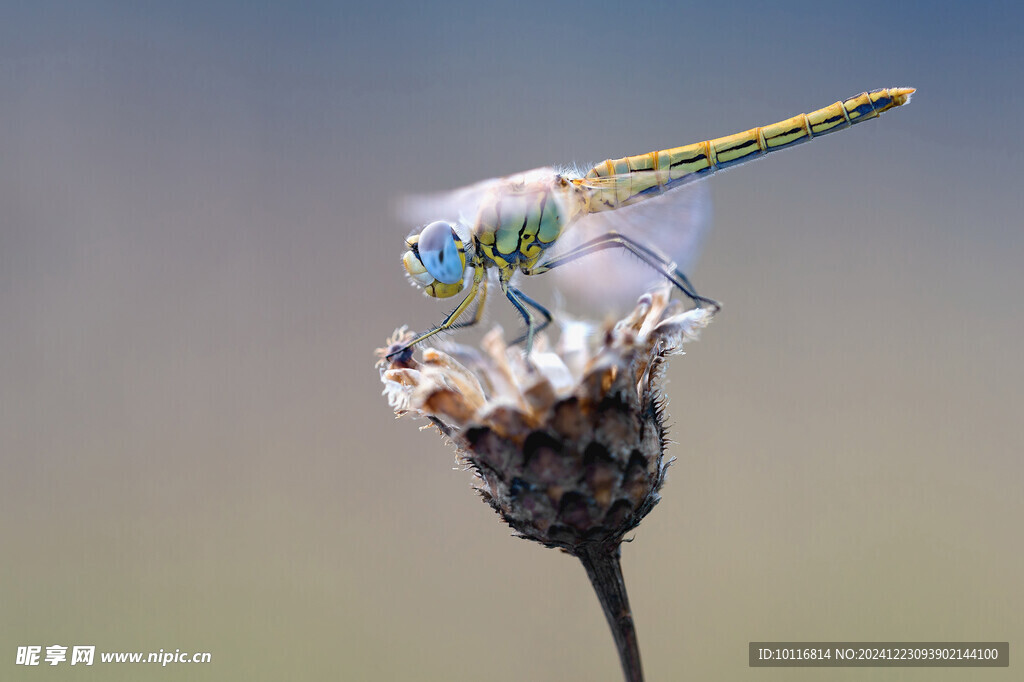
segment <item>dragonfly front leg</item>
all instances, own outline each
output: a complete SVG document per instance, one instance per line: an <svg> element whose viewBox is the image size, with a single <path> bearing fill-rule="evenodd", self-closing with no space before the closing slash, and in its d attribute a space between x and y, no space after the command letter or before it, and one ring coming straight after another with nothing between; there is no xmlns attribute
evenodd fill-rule
<svg viewBox="0 0 1024 682"><path fill-rule="evenodd" d="M680 271L671 260L653 249L637 242L617 232L609 232L575 247L571 250L525 272L529 275L540 274L574 261L585 256L610 248L624 248L665 277L698 305L704 304L712 308L715 313L722 307L717 301L697 294L694 287L685 274Z"/></svg>
<svg viewBox="0 0 1024 682"><path fill-rule="evenodd" d="M482 318L487 288L487 283L484 277L484 268L478 268L474 274L474 279L470 289L466 296L460 303L440 324L428 331L418 335L408 342L387 354L386 358L389 360L408 351L417 344L424 340L441 332L468 327L478 323ZM479 297L472 319L458 323L458 318L462 316L477 297L479 293Z"/></svg>
<svg viewBox="0 0 1024 682"><path fill-rule="evenodd" d="M470 319L452 324L446 329L451 330L467 328L477 324L482 320L487 294L487 288L488 282L484 278L479 285L474 311Z"/></svg>

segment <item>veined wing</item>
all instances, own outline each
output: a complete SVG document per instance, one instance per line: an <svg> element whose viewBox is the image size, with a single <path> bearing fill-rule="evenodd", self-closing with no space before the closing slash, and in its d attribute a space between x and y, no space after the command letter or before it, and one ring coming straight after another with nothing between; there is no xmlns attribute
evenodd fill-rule
<svg viewBox="0 0 1024 682"><path fill-rule="evenodd" d="M408 196L400 202L398 208L399 217L410 224L417 227L436 220L444 220L461 226L466 230L472 229L484 201L498 194L513 194L523 189L526 185L554 178L557 173L552 167L543 167L513 175L485 180L457 189L440 193ZM460 236L468 238L468 233Z"/></svg>
<svg viewBox="0 0 1024 682"><path fill-rule="evenodd" d="M620 208L588 214L572 224L551 249L553 255L563 254L580 244L610 232L617 232L665 255L686 275L690 275L698 257L711 221L711 207L707 183L692 182L671 189L656 196L647 196L644 201L626 204ZM663 276L624 249L611 248L581 258L577 261L551 271L547 276L554 278L558 289L587 302L597 310L618 310L634 305L638 296L665 281ZM614 178L600 178L602 184L614 185ZM591 184L591 179L583 179L584 187Z"/></svg>

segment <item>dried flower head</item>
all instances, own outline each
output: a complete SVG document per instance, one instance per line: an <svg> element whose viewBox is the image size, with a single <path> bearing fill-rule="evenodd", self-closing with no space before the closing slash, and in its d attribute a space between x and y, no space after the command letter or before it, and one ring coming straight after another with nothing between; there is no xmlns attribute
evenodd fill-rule
<svg viewBox="0 0 1024 682"><path fill-rule="evenodd" d="M622 538L657 504L668 464L664 459L666 432L663 421L665 357L682 352L682 345L708 323L714 313L702 308L687 311L664 289L643 296L629 315L596 337L590 324L565 322L557 349L548 350L546 338L540 336L529 358L519 348L508 348L497 328L483 338L483 352L459 345L424 350L420 362L409 352L385 359L413 337L403 327L377 352L384 393L397 415L412 413L428 418L441 434L455 442L464 463L477 474L474 485L484 498L520 536L563 550L581 559L601 603L618 649L627 681L642 681L639 648L619 561Z"/></svg>
<svg viewBox="0 0 1024 682"><path fill-rule="evenodd" d="M683 310L678 302L670 302L667 289L643 296L635 309L596 340L585 323L565 323L557 349L548 350L541 340L528 360L519 348L507 348L497 328L483 338L483 353L458 345L424 350L421 362L407 356L379 362L385 394L398 415L413 413L429 418L458 447L464 462L478 475L474 484L483 497L520 536L575 553L583 544L616 545L657 504L668 464L663 457L667 434L663 422L665 357L682 352L682 345L707 324L712 315L707 309ZM390 348L407 340L410 335L401 329L389 341Z"/></svg>

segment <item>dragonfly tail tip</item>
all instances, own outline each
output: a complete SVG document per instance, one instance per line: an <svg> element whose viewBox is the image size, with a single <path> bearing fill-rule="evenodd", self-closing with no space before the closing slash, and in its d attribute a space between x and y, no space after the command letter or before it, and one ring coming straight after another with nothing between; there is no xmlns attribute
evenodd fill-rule
<svg viewBox="0 0 1024 682"><path fill-rule="evenodd" d="M907 87L892 88L893 98L898 106L909 102L912 94L916 92L916 88Z"/></svg>

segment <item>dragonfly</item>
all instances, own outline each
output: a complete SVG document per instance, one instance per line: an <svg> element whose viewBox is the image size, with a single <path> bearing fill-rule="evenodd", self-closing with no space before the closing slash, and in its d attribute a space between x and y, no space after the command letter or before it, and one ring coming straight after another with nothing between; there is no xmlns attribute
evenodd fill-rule
<svg viewBox="0 0 1024 682"><path fill-rule="evenodd" d="M471 326L481 320L492 271L497 273L497 286L526 323L525 333L513 343L523 343L528 357L536 335L553 321L552 313L513 284L513 276L542 274L612 248L629 253L683 293L696 305L717 312L721 304L698 293L675 259L634 230L624 228L640 222L664 219L673 212L673 196L683 196L682 188L711 174L877 117L882 113L909 102L915 88L897 87L865 92L814 111L724 137L599 163L584 174L547 167L483 182L414 204L411 213L433 217L406 239L402 262L409 278L432 298L450 298L467 291L461 301L438 325L391 349L388 358L411 352L412 347L440 333ZM592 236L560 250L556 246L572 241L564 236L576 230ZM685 225L676 228L683 243L695 242ZM617 274L613 269L598 276L615 286ZM659 212L644 214L645 203L659 206ZM474 304L474 313L462 319Z"/></svg>

